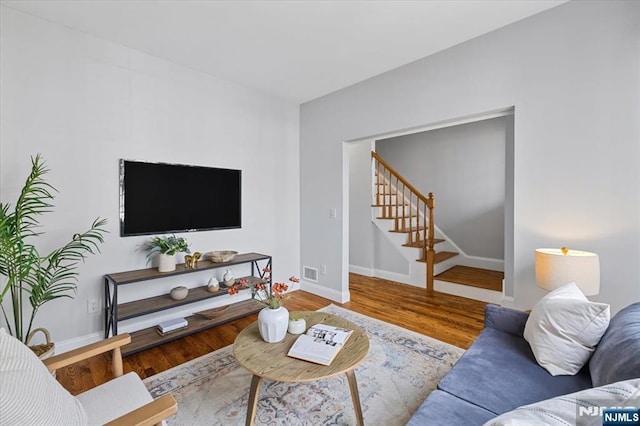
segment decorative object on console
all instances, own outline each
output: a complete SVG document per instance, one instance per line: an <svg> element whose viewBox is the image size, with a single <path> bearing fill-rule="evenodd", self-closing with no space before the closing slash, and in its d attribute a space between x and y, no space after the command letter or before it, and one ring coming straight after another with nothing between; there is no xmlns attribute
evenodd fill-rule
<svg viewBox="0 0 640 426"><path fill-rule="evenodd" d="M552 375L575 375L588 361L596 346L606 331L610 321L610 308L608 304L592 302L586 298L575 283L569 283L552 291L537 303L527 320L524 331L524 338L530 345L533 353L539 365L546 369Z"/></svg>
<svg viewBox="0 0 640 426"><path fill-rule="evenodd" d="M289 319L288 332L295 335L304 333L306 330L306 322L304 318L296 318L292 315Z"/></svg>
<svg viewBox="0 0 640 426"><path fill-rule="evenodd" d="M227 310L230 306L231 305L226 305L220 307L209 309L207 310L194 313L194 315L208 319L214 319L218 317Z"/></svg>
<svg viewBox="0 0 640 426"><path fill-rule="evenodd" d="M9 315L7 310L1 309L7 327L8 333L26 344L35 317L40 308L47 302L62 297L73 298L77 287L78 273L77 265L90 254L98 254L99 244L104 242L106 219L95 219L87 231L74 234L67 243L45 255L41 255L36 247L34 238L44 233L39 221L39 216L52 210L55 188L44 180L44 175L50 171L39 154L31 158L31 170L18 197L14 210L10 212L10 204L0 203L0 276L7 278L0 279L0 304L4 303L6 295L12 308Z"/></svg>
<svg viewBox="0 0 640 426"><path fill-rule="evenodd" d="M213 251L206 254L204 258L209 258L212 262L216 263L229 262L235 258L238 253L237 251L225 250L223 251Z"/></svg>
<svg viewBox="0 0 640 426"><path fill-rule="evenodd" d="M229 287L233 286L235 282L235 279L230 269L227 269L224 274L223 277L223 281L226 286Z"/></svg>
<svg viewBox="0 0 640 426"><path fill-rule="evenodd" d="M207 291L211 292L212 293L218 292L220 288L219 283L219 282L215 276L212 276L209 280L207 286Z"/></svg>
<svg viewBox="0 0 640 426"><path fill-rule="evenodd" d="M185 255L185 259L184 265L186 269L193 269L197 268L197 263L200 258L202 254L200 252L196 252L192 255Z"/></svg>
<svg viewBox="0 0 640 426"><path fill-rule="evenodd" d="M542 288L548 290L553 290L561 286L574 281L585 296L590 296L599 294L600 276L599 256L594 253L577 250L569 250L566 246L560 249L546 248L536 249L535 254L535 272L537 285Z"/></svg>
<svg viewBox="0 0 640 426"><path fill-rule="evenodd" d="M153 256L157 254L159 259L158 268L159 272L170 272L175 270L176 268L175 254L180 252L191 253L185 238L172 235L170 236L154 237L143 246L148 252L147 256L149 262Z"/></svg>
<svg viewBox="0 0 640 426"><path fill-rule="evenodd" d="M179 287L174 287L170 292L170 297L174 300L182 300L186 298L189 292L189 288L182 286L177 286Z"/></svg>
<svg viewBox="0 0 640 426"><path fill-rule="evenodd" d="M157 326L158 331L163 334L179 330L188 326L188 321L184 318L174 318L176 319L165 320L167 321L160 322Z"/></svg>

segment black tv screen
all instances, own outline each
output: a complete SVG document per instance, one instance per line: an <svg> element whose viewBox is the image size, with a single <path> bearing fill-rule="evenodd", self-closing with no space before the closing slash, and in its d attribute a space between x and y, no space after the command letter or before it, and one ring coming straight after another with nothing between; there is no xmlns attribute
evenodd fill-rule
<svg viewBox="0 0 640 426"><path fill-rule="evenodd" d="M120 160L120 220L121 236L126 236L237 228L241 228L241 170L124 160Z"/></svg>

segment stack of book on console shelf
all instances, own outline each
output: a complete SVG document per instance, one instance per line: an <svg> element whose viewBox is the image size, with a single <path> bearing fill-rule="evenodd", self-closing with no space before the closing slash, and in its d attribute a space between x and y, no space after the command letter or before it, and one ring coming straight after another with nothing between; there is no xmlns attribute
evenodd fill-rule
<svg viewBox="0 0 640 426"><path fill-rule="evenodd" d="M174 318L176 319L167 320L160 323L156 326L156 329L159 334L163 336L180 330L186 328L188 325L188 321L184 318Z"/></svg>
<svg viewBox="0 0 640 426"><path fill-rule="evenodd" d="M298 337L287 354L288 356L323 365L330 365L333 360L349 338L353 331L323 324L316 324L309 328L306 333Z"/></svg>

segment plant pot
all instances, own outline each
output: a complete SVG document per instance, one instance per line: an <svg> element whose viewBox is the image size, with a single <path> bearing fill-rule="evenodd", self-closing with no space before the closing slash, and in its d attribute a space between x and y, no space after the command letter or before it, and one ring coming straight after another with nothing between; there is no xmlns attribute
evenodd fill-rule
<svg viewBox="0 0 640 426"><path fill-rule="evenodd" d="M306 322L304 318L300 318L298 319L289 319L288 326L288 332L295 335L304 333L306 330Z"/></svg>
<svg viewBox="0 0 640 426"><path fill-rule="evenodd" d="M43 361L49 358L55 354L55 343L51 342L51 338L50 334L48 330L44 328L36 328L29 333L26 340L26 344L36 355L39 359ZM42 332L45 336L46 341L44 344L40 344L31 346L29 344L37 332ZM55 378L56 376L56 369L50 373Z"/></svg>
<svg viewBox="0 0 640 426"><path fill-rule="evenodd" d="M158 256L158 272L170 272L176 270L176 262L175 255L171 255L160 253Z"/></svg>
<svg viewBox="0 0 640 426"><path fill-rule="evenodd" d="M268 343L276 343L282 341L286 335L289 321L289 313L287 309L283 307L280 307L276 309L267 308L260 310L258 317L258 326L260 334L264 341Z"/></svg>

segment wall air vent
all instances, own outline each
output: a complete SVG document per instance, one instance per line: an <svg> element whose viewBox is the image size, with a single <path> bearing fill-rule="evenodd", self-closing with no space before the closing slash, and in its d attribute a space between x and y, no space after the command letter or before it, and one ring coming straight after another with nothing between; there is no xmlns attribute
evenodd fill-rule
<svg viewBox="0 0 640 426"><path fill-rule="evenodd" d="M307 266L303 266L303 277L305 280L313 282L318 283L318 269Z"/></svg>

